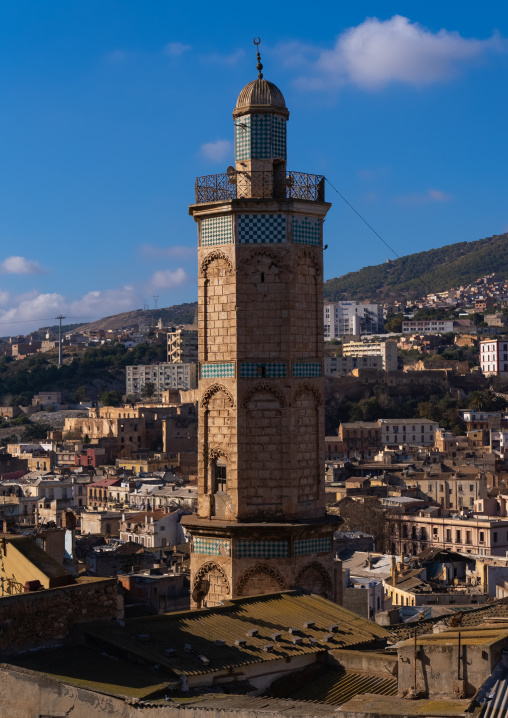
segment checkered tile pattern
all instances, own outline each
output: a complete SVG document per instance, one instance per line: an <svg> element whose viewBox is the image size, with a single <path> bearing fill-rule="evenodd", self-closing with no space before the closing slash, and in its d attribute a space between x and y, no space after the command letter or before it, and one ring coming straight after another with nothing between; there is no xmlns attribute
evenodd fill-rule
<svg viewBox="0 0 508 718"><path fill-rule="evenodd" d="M260 541L240 540L235 543L235 556L239 558L287 558L289 553L289 546L287 541Z"/></svg>
<svg viewBox="0 0 508 718"><path fill-rule="evenodd" d="M270 378L285 378L287 375L287 368L286 363L242 363L240 367L240 378L259 378L263 377Z"/></svg>
<svg viewBox="0 0 508 718"><path fill-rule="evenodd" d="M272 157L279 159L286 159L287 150L286 149L286 119L279 116L272 116Z"/></svg>
<svg viewBox="0 0 508 718"><path fill-rule="evenodd" d="M307 378L322 377L322 368L320 362L295 362L292 366L293 377L303 377Z"/></svg>
<svg viewBox="0 0 508 718"><path fill-rule="evenodd" d="M235 160L238 161L247 160L251 158L251 115L245 115L235 119Z"/></svg>
<svg viewBox="0 0 508 718"><path fill-rule="evenodd" d="M210 378L234 378L235 374L235 370L234 363L219 363L215 364L205 364L201 365L201 379Z"/></svg>
<svg viewBox="0 0 508 718"><path fill-rule="evenodd" d="M251 145L251 151L252 159L268 159L272 158L272 115L266 114L254 114L252 118Z"/></svg>
<svg viewBox="0 0 508 718"><path fill-rule="evenodd" d="M286 242L286 215L280 214L239 214L237 217L238 226L237 235L239 243L282 243Z"/></svg>
<svg viewBox="0 0 508 718"><path fill-rule="evenodd" d="M318 218L311 218L294 215L292 219L292 240L294 243L298 243L310 245L320 245L321 241L321 220Z"/></svg>
<svg viewBox="0 0 508 718"><path fill-rule="evenodd" d="M331 537L325 537L321 538L317 538L304 540L297 540L294 544L294 554L297 555L309 554L319 552L327 552L331 551Z"/></svg>
<svg viewBox="0 0 508 718"><path fill-rule="evenodd" d="M208 218L201 220L201 246L212 246L232 243L233 239L232 224L232 219L230 215L217 217Z"/></svg>
<svg viewBox="0 0 508 718"><path fill-rule="evenodd" d="M216 539L196 537L193 540L193 553L218 556L231 556L231 541Z"/></svg>

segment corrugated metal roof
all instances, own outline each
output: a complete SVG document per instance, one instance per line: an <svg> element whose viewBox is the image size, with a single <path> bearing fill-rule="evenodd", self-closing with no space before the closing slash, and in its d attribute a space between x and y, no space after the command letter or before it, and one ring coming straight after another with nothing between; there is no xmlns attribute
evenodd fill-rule
<svg viewBox="0 0 508 718"><path fill-rule="evenodd" d="M503 656L494 669L492 673L482 686L478 694L477 699L478 703L483 704L484 708L480 718L505 718L508 714L508 669L506 656Z"/></svg>
<svg viewBox="0 0 508 718"><path fill-rule="evenodd" d="M266 662L336 648L348 648L363 646L388 637L389 633L383 628L323 598L293 591L230 601L219 607L131 619L122 626L118 623L87 626L86 633L96 644L137 656L144 661L162 665L176 674L198 675L248 664ZM305 628L304 623L314 621L313 627ZM257 635L246 635L252 629L256 629ZM298 629L299 634L289 633L289 629ZM271 651L263 650L266 645L272 645ZM246 641L239 645L235 641Z"/></svg>
<svg viewBox="0 0 508 718"><path fill-rule="evenodd" d="M491 604L473 607L456 605L452 607L464 613L460 625L461 627L466 626L484 625L489 619L500 618L506 618L508 621L508 599L502 599ZM409 625L404 624L400 624L390 627L390 631L393 637L399 640L412 636L415 630L419 633L427 633L432 631L432 625L443 620L443 616L436 617L415 622L413 622Z"/></svg>
<svg viewBox="0 0 508 718"><path fill-rule="evenodd" d="M296 675L295 680L299 679L294 690L285 691L283 696L274 692L275 697L282 697L293 700L307 701L337 705L344 703L357 695L366 693L393 696L397 695L397 679L392 677L382 677L369 673L353 672L320 666L314 668L303 678ZM273 695L271 690L268 695Z"/></svg>

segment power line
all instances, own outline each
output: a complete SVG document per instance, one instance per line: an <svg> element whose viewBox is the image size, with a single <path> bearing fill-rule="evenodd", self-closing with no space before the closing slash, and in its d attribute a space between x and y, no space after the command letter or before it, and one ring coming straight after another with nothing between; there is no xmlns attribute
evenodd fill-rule
<svg viewBox="0 0 508 718"><path fill-rule="evenodd" d="M49 318L39 318L20 320L14 320L7 322L0 322L0 325L6 325L23 323L27 323L43 321L54 321L54 316ZM94 316L88 315L90 316L81 316L83 317L76 316L64 317L70 319L99 319L103 318L99 316Z"/></svg>
<svg viewBox="0 0 508 718"><path fill-rule="evenodd" d="M419 280L425 288L427 294L429 293L429 289L424 281L409 265L403 258L399 256L396 252L360 213L329 180L328 178L324 178L330 186L353 211L364 223L378 238L395 256L417 280Z"/></svg>

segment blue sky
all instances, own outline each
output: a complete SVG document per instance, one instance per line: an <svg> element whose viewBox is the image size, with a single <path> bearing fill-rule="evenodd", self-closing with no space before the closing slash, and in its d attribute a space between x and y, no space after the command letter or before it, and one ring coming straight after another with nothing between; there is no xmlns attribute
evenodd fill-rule
<svg viewBox="0 0 508 718"><path fill-rule="evenodd" d="M500 2L376 2L266 3L210 2L177 3L171 0L4 0L0 5L0 78L2 91L0 171L0 335L26 332L62 312L69 317L96 317L153 304L155 294L161 307L196 299L196 228L186 209L193 202L194 176L222 172L233 160L233 123L231 114L241 87L256 76L253 36L260 36L265 77L281 87L291 114L288 127L288 168L325 175L400 255L507 231L508 9ZM325 277L330 278L394 257L391 253L328 187L327 199L334 202L326 223Z"/></svg>

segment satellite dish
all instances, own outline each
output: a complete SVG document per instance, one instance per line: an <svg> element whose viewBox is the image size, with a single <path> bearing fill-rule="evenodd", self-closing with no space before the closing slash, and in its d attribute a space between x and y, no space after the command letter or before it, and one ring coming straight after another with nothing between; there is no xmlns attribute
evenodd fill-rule
<svg viewBox="0 0 508 718"><path fill-rule="evenodd" d="M228 176L229 182L232 184L236 184L237 180L237 172L234 166L228 166L226 173Z"/></svg>

